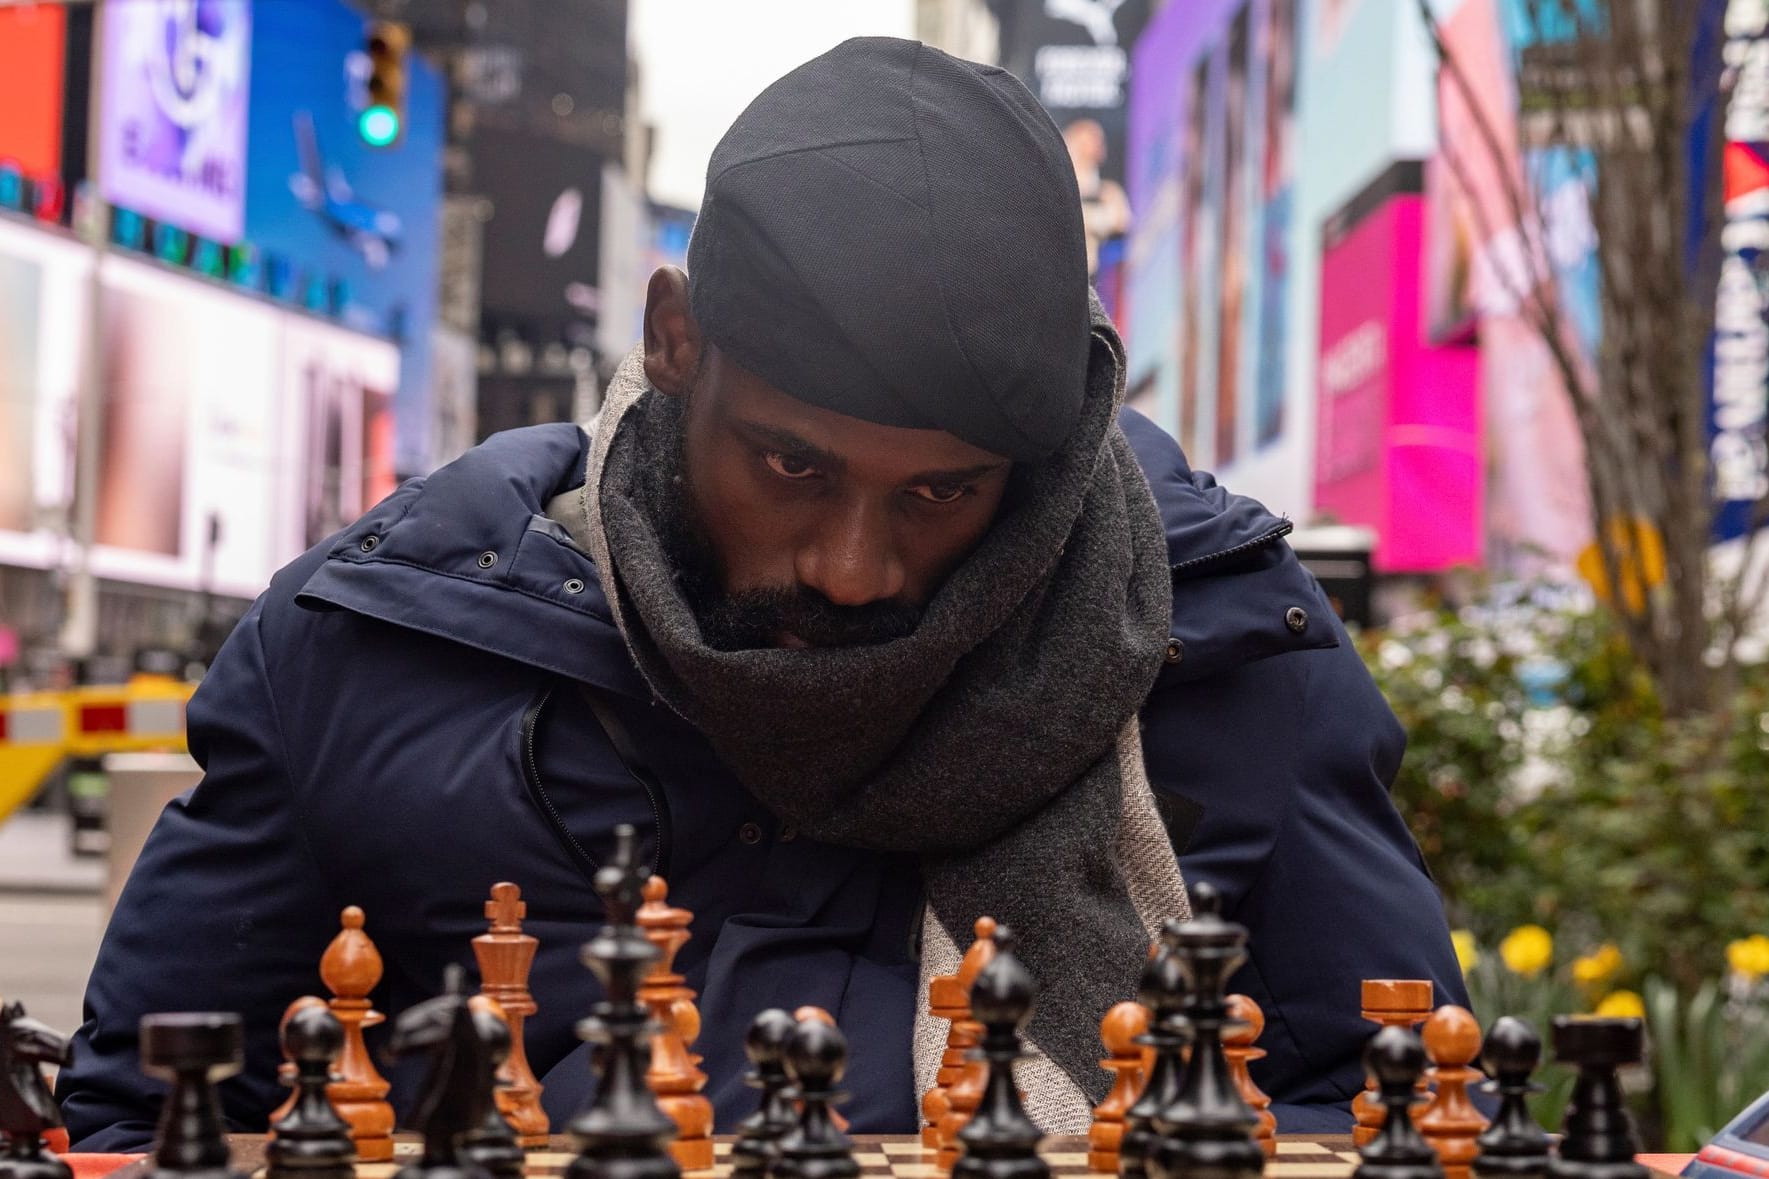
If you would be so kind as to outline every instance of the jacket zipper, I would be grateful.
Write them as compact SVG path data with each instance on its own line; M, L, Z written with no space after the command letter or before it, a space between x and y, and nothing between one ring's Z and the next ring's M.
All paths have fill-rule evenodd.
M579 842L548 795L540 776L535 748L539 719L555 690L548 685L526 709L521 720L524 754L523 776L529 793L551 823L554 836L585 877L592 880L601 865ZM630 766L624 766L643 789L653 812L657 851L653 860L653 873L664 874L668 864L662 856L671 834L654 786ZM624 762L617 749L616 757Z
M1286 520L1267 533L1236 546L1213 553L1189 559L1171 566L1171 572L1178 573L1195 569L1201 566L1223 560L1264 547L1293 531L1294 526L1292 522Z

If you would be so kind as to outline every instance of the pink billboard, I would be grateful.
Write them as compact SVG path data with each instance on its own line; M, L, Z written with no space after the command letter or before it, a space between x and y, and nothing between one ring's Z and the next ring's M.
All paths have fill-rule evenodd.
M1483 481L1478 351L1468 346L1431 346L1421 336L1420 256L1424 201L1417 193L1393 194L1357 219L1336 218L1322 258L1314 499L1319 516L1373 528L1379 537L1373 561L1379 572L1430 572L1481 561Z

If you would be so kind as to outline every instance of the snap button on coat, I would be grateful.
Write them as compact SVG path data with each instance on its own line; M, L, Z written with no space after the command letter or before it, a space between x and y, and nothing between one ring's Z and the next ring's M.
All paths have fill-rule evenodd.
M739 828L738 837L745 844L754 845L760 841L762 834L760 827L752 822L746 822Z
M488 569L495 565L497 561L497 553L490 551L486 551L479 556L478 563L481 568Z
M1164 657L1165 662L1170 665L1177 665L1184 659L1184 642L1176 638L1170 638L1166 646Z
M1300 634L1306 630L1309 620L1307 612L1300 607L1293 606L1286 611L1285 622L1287 626L1293 633Z

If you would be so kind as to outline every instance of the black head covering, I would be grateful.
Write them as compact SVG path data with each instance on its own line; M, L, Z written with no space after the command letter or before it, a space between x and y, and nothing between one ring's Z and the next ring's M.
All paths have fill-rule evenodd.
M1004 70L960 60L911 40L863 38L845 42L770 85L737 119L711 156L702 210L688 250L692 308L705 336L747 369L799 400L881 425L942 429L982 448L1026 462L1047 457L1065 440L1080 418L1089 345L1089 293L1079 194L1068 154L1055 125L1024 86Z

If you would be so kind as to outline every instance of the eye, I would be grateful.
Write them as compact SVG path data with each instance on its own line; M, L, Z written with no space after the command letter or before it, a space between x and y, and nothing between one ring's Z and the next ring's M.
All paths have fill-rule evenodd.
M798 456L778 451L763 451L762 455L763 461L774 474L788 480L804 480L815 476L818 472L816 467L808 461Z
M952 504L976 492L973 484L943 484L939 485L925 484L911 488L910 493L923 501L938 505Z

